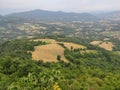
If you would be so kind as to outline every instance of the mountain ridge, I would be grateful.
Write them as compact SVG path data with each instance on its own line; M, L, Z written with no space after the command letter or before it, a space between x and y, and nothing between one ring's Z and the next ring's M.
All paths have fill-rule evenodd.
M116 10L118 11L107 12L98 14L99 15L95 15L97 16L104 19L115 20L120 20L120 10Z
M14 17L27 18L31 18L45 20L51 20L55 21L53 20L64 21L77 21L84 20L82 21L87 20L95 20L99 19L95 16L88 13L77 13L69 12L55 11L50 11L37 9L36 10L28 11L24 12L14 13L6 15L8 17Z
M120 20L120 10L113 11L109 12L105 12L97 13L98 14L94 13L85 13L87 12L81 13L70 12L56 11L52 11L37 9L34 10L21 12L13 13L6 15L3 17L18 18L28 19L32 20L30 19L36 20L51 21L69 21L67 22L72 21L94 21L103 19L112 20L118 20L116 21Z

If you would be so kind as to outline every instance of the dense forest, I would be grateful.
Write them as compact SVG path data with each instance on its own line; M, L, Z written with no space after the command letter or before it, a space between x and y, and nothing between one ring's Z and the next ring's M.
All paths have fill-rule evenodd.
M73 49L71 47L71 50L67 49L64 45L60 45L64 48L65 48L64 52L64 56L66 57L69 62L63 62L60 58L60 56L56 57L58 58L58 62L50 62L36 61L32 60L30 51L34 51L34 46L43 45L49 44L48 43L40 41L35 41L24 39L20 39L8 41L0 45L0 90L120 90L120 55L115 53L111 51L107 51L101 48L87 44L86 42L82 40L78 40L74 38L63 38L65 39L60 39L62 41L72 42L76 43L81 44L81 43L87 46L87 48L88 48L92 50L97 50L97 52L95 53L79 53L81 52L79 51L83 49ZM56 39L57 40L59 41L59 39Z

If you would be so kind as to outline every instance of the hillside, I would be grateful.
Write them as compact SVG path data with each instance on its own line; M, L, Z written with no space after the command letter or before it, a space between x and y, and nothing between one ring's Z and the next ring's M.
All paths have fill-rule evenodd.
M98 17L110 20L119 21L120 19L120 10L116 11L104 13L101 13L95 16L99 16Z
M59 12L55 12L40 10L32 10L34 11L23 12L11 14L4 16L0 16L2 19L0 22L0 90L120 90L120 28L119 30L120 24L119 19L110 17L109 20L107 13L105 18L101 16L101 19L98 19L99 15L95 16L87 13L73 13Z
M75 48L67 49L67 45L60 44L64 49L64 56L68 61L69 62L65 62L61 61L60 56L59 58L55 57L58 59L58 62L47 62L39 61L32 60L32 55L29 51L34 51L36 50L36 46L45 46L50 44L43 41L39 41L18 39L16 40L12 40L0 45L0 74L0 89L3 90L23 90L21 89L30 90L45 90L43 89L50 90L72 90L70 89L77 90L113 90L119 90L120 86L120 57L119 55L112 52L110 52L100 48L96 48L95 46L90 46L84 45L88 48L92 50L96 50L98 52L90 53L86 52L86 49L83 49ZM46 56L47 58L48 53L44 52L44 56ZM42 51L43 48L39 48L38 52L39 51ZM84 51L84 54L79 52ZM51 52L54 52L54 48L52 49L53 51ZM68 43L74 43L72 42L68 41L70 42ZM65 44L67 43L69 42L65 42ZM75 46L76 48L76 44L74 44ZM49 52L49 48L45 48L48 49ZM56 53L56 49L55 47L55 51ZM64 37L63 40L65 40ZM78 42L77 45L79 45Z
M0 20L1 22L4 18L4 16L0 15Z
M89 20L98 20L98 18L97 17L92 15L88 13L68 13L59 11L55 12L51 11L41 10L37 9L39 10L34 10L25 12L15 13L7 15L7 17L14 17L25 18L36 19L40 20L55 21L77 21L84 20L82 21Z
M0 17L4 17L4 16L0 14Z

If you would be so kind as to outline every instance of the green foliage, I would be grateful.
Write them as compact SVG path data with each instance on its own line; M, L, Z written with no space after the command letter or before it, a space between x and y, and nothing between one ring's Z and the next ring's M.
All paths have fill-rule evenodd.
M120 41L118 40L113 40L115 45L113 48L113 51L120 51Z
M60 61L61 61L61 56L59 55L57 55L57 60Z
M21 89L26 90L53 90L53 87L56 82L60 79L60 72L58 71L52 70L48 70L50 71L46 71L38 73L29 73L27 77L20 78L17 82L13 82L8 88L8 90L15 90L13 89L18 90L23 90Z
M14 58L17 57L18 58L19 57L21 59L31 59L31 53L27 51L34 51L34 46L41 45L45 45L46 43L41 41L37 41L23 40L12 40L14 41L9 41L1 45L0 46L0 52L1 50L0 54L1 58L3 56L10 56Z
M51 90L57 90L54 88L58 88L58 90L119 90L120 88L120 55L118 55L112 52L106 51L104 49L93 47L95 46L91 46L88 48L95 49L98 51L95 53L80 53L80 49L73 50L69 50L67 49L62 45L65 49L64 54L66 58L70 61L66 63L62 61L56 63L52 62L51 63L40 61L35 61L31 60L31 55L27 53L27 51L34 50L33 47L37 45L43 45L47 43L41 42L37 42L26 40L14 40L12 41L6 42L6 44L2 44L0 47L1 52L0 53L0 90ZM60 59L60 57L58 54L57 58Z

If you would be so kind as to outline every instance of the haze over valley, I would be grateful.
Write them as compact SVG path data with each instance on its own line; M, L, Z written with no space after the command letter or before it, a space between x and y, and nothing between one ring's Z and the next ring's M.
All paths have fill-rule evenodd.
M0 3L0 90L62 90L120 90L120 9L119 0L83 0L54 0L50 1L46 0L29 0L29 2L24 0L17 0L13 1L5 0L1 0Z

